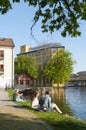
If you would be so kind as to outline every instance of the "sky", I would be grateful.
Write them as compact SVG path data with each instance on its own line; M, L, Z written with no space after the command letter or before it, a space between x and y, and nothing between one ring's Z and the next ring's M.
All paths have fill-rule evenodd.
M80 22L80 30L82 33L80 37L72 38L69 36L68 36L65 38L64 38L60 35L60 31L55 31L52 35L49 33L42 33L40 25L42 25L41 24L40 20L34 27L33 30L33 34L35 38L35 39L31 36L31 32L30 29L33 23L33 19L36 8L30 7L28 7L27 3L20 2L22 3L16 3L13 5L13 9L11 10L7 13L3 15L0 14L0 38L12 38L15 45L14 52L14 56L15 58L17 54L20 53L20 46L25 45L30 45L31 47L35 47L39 45L40 44L48 42L49 43L61 43L62 46L65 46L65 50L66 50L72 53L72 56L73 58L76 62L76 64L74 64L74 69L73 73L76 73L82 71L86 71L86 63L85 59L86 53L86 22Z

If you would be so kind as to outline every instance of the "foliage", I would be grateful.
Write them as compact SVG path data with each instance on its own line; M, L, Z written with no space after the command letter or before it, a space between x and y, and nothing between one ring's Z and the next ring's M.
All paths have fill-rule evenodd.
M56 84L67 82L69 80L70 76L71 72L72 74L73 69L73 65L75 62L72 58L72 54L70 52L63 50L61 50L57 52L56 53L46 65L45 68L44 73L47 77L53 81L55 81L52 83L58 83Z
M0 10L1 14L8 13L6 12L10 9L12 9L11 4L9 0L0 0Z
M32 77L36 78L38 73L38 71L35 59L29 56L24 55L20 55L16 58L15 59L15 75L21 74L25 73L23 74L27 74L31 76Z
M8 94L10 99L13 100L13 98L14 90L12 89L7 89Z
M34 25L40 18L41 16L41 22L42 20L41 27L43 32L49 32L53 33L55 30L59 30L61 31L61 35L64 37L66 37L68 34L73 37L80 36L81 32L79 30L80 24L80 20L86 20L86 0L24 0L24 2L27 2L29 7L30 6L37 7L37 9L34 16L34 22L31 28L31 31ZM10 3L10 0L0 0L0 12L3 14L7 12L8 10L12 8L12 4L15 2L20 2L20 0L12 0L13 3Z

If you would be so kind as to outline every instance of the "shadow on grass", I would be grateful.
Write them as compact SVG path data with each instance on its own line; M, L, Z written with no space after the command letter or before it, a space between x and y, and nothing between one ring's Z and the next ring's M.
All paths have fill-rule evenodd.
M70 122L68 119L67 121L63 121L53 122L52 126L56 129L54 130L86 130L86 126L83 125L83 124L72 121Z
M45 125L40 122L38 122L36 118L27 119L18 117L19 116L15 116L10 114L0 114L0 130L46 130L48 129L44 126ZM28 116L29 118L29 115Z
M42 116L41 115L41 119L46 121L46 123L47 121L49 125L50 124L54 129L55 130L86 130L86 122L78 119L76 121L76 118L72 117L68 117L64 115L60 115L58 114L56 115L55 113L55 116L59 116L58 117L56 120L54 119L53 118L51 114L52 113L47 113L49 114L48 117L50 118L46 118L46 120L44 116L46 116L46 112L42 118Z

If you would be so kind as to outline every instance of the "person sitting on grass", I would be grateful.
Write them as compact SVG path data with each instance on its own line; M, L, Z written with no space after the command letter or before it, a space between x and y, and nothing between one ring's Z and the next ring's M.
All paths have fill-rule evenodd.
M46 91L45 95L42 96L39 101L40 106L40 110L41 109L44 111L49 111L53 110L60 113L61 115L62 112L55 103L51 103L51 101L50 92L48 91Z
M31 98L31 107L36 110L39 110L40 108L39 101L38 96L39 98L39 91L37 89Z
M20 93L18 89L16 89L13 96L13 100L17 102L25 102L25 100L23 98L23 93Z

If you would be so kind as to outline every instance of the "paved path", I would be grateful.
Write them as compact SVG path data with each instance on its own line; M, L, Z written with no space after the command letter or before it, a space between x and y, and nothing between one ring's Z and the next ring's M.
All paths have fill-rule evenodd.
M0 90L0 130L54 130L49 126L47 125L32 113L27 110L20 108L13 102L9 100L8 95L8 93L4 90Z

